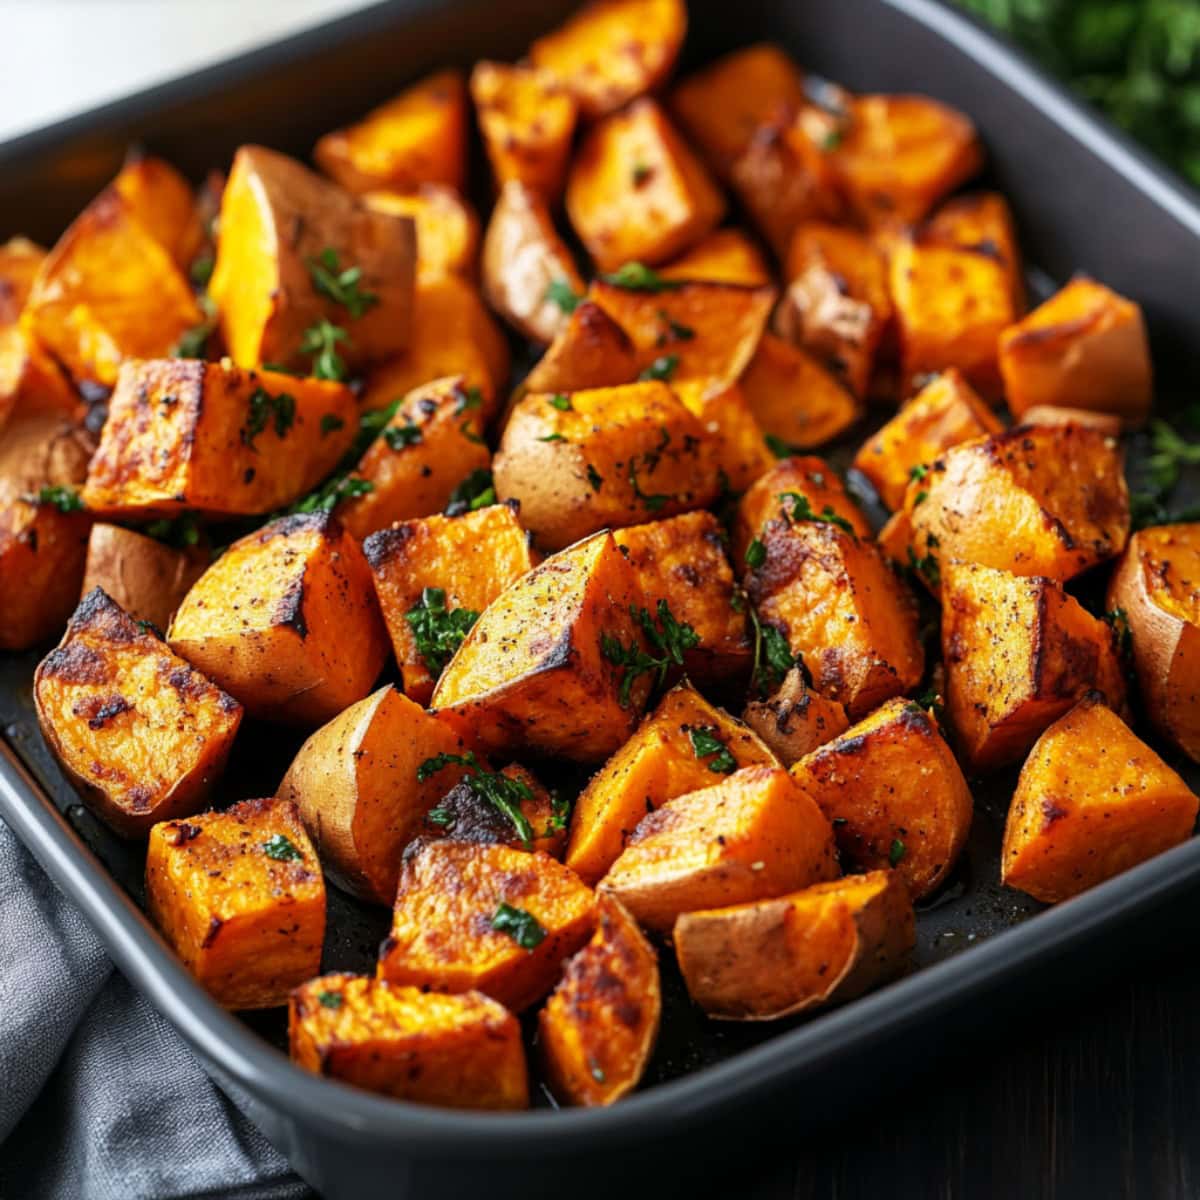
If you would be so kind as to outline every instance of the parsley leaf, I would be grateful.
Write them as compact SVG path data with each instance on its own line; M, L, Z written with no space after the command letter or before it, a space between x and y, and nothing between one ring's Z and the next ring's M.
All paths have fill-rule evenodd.
M644 607L630 605L630 615L641 628L652 652L643 651L635 638L627 647L614 635L605 632L601 636L601 653L608 661L623 669L618 696L621 707L629 707L632 684L641 674L657 672L656 686L661 686L671 665L683 666L685 653L699 645L700 639L690 624L678 622L671 612L667 601L661 598L656 607L657 619Z
M586 472L589 484L597 493L601 489L603 482L603 478L592 464L588 463L586 466Z
M793 655L785 635L773 625L764 625L753 605L745 605L749 613L754 635L754 647L751 679L752 685L761 695L766 695L775 690L793 666L800 665L800 655Z
M331 512L344 500L357 498L375 491L374 483L361 477L339 474L326 481L323 485L294 505L290 511L298 513Z
M497 499L492 473L488 468L476 468L454 489L444 511L446 516L457 516L467 512L472 512L496 503Z
M540 436L537 440L546 443L565 442L568 440L560 433L555 432L544 436Z
M906 847L904 842L897 838L892 841L889 851L888 857L890 866L894 868L902 861L906 853Z
M284 834L277 834L261 844L261 848L268 857L277 861L303 861L303 854Z
M249 398L249 413L240 433L242 444L252 448L256 437L273 421L276 434L282 438L294 424L296 406L294 397L288 393L272 395L263 388L258 386Z
M546 931L532 914L524 910L502 902L498 907L491 921L492 929L510 935L518 946L526 950L534 950L547 936Z
M1132 634L1126 611L1121 606L1103 613L1103 619L1111 626L1118 651L1123 656L1128 656L1132 650Z
M683 286L682 281L665 279L652 269L639 262L633 261L624 264L615 272L601 275L601 279L611 285L628 290L656 293L677 289Z
M666 354L658 357L638 375L638 381L671 381L679 364L679 356L675 354Z
M313 356L312 375L318 379L344 381L347 376L346 363L336 349L338 342L352 343L346 330L334 325L324 317L305 330L300 347L300 353Z
M82 511L85 506L79 494L75 489L65 486L53 486L47 485L40 488L38 492L23 498L29 503L41 505L51 505L63 513Z
M713 726L690 727L688 733L694 754L700 759L709 758L708 769L714 773L727 774L734 773L738 764L727 746L717 735L717 730Z
M764 543L759 538L754 538L747 547L745 554L745 563L752 569L757 569L763 565L766 560L767 554Z
M199 543L200 531L194 514L186 513L173 520L164 518L152 522L145 526L142 531L145 535L177 548L193 547Z
M422 440L422 430L410 419L406 419L402 425L388 425L384 430L382 435L389 448L393 450L400 450L412 445L419 444Z
M318 992L317 999L321 1006L334 1010L340 1009L343 1005L344 999L340 993L325 990Z
M322 416L320 422L320 430L322 437L326 436L330 433L344 428L345 423L343 419L334 414L327 413Z
M405 614L405 618L412 631L418 652L433 675L439 676L462 641L478 619L480 613L466 608L447 609L444 589L428 587L423 589L419 603Z
M496 772L490 771L480 765L474 752L469 751L462 755L443 753L423 761L417 769L416 777L418 782L424 782L447 766L458 765L467 769L464 781L476 796L492 805L509 819L526 849L532 848L534 834L531 826L521 809L522 802L533 800L532 791L524 781Z
M563 393L555 393L548 398L548 403L556 410L564 412L574 410L569 396Z
M810 521L831 524L856 537L855 531L851 522L834 511L831 506L825 505L820 513L815 512L808 497L797 492L789 491L778 494L777 498L781 501L783 514L789 522Z
M346 308L352 319L361 318L368 310L379 302L379 297L374 293L361 290L362 268L357 266L341 269L337 252L332 248L326 247L319 256L306 258L306 262L315 290L322 295Z
M549 283L543 296L543 300L557 305L563 313L569 315L573 313L582 299L573 289L567 279L555 279Z

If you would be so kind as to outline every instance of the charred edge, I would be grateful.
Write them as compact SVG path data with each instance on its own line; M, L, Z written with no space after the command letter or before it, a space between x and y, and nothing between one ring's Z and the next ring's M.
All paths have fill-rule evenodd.
M542 671L566 667L570 665L575 654L571 628L566 628L558 639L547 651L537 665L536 670Z
M179 847L196 838L202 833L201 827L185 822L173 822L168 825L164 833L166 839L173 847Z
M1043 797L1040 803L1043 818L1042 827L1043 832L1050 829L1056 822L1069 815L1069 810L1059 806L1053 798Z
M294 534L311 530L330 536L340 531L340 524L329 512L319 511L311 513L298 513L279 518L263 528L258 535L259 544L264 544L275 537L287 537Z
M148 788L142 785L137 785L128 792L127 798L130 809L135 813L142 814L149 811L154 798L154 793Z
M204 938L201 944L201 949L207 949L214 943L224 923L221 918L214 916L210 918L210 922Z
M278 601L272 615L275 624L293 628L302 641L306 638L308 631L303 609L305 597L305 580L302 573L299 578L292 583Z
M76 642L71 642L52 651L44 660L39 670L42 679L56 679L67 684L99 684L108 682L112 674L109 663L99 651Z
M105 697L97 696L84 698L76 702L72 710L75 716L86 717L89 728L95 731L102 729L109 721L125 712L132 711L132 704L124 697L117 694Z
M415 523L407 522L390 528L377 531L369 535L362 544L363 551L369 565L374 569L379 569L400 553L402 549L416 534Z

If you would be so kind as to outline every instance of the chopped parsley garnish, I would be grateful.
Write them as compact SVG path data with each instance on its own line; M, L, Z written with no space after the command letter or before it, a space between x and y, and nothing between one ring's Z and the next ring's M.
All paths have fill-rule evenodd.
M665 279L652 269L639 262L626 262L615 272L602 275L601 279L611 285L628 290L655 293L682 288L682 281Z
M661 686L671 665L683 666L685 653L699 645L699 638L692 626L675 620L666 600L660 599L656 606L657 619L644 607L631 605L628 612L641 628L652 651L643 650L635 638L627 647L614 635L605 632L601 636L601 652L608 661L623 669L619 692L619 704L628 708L633 681L644 673L657 672L656 686Z
M205 321L183 332L169 353L171 357L190 359L206 359L208 342L214 327L212 321Z
M306 262L314 287L317 292L345 308L353 319L361 318L368 310L380 301L376 294L361 290L362 268L357 266L340 268L337 251L327 246L319 256L306 258Z
M932 535L927 535L926 542L927 553L923 556L918 557L910 545L908 549L908 565L913 572L924 579L931 587L936 588L940 587L940 566L936 557L931 551L929 547L936 547L938 543L936 537Z
M313 356L312 375L318 379L344 381L347 376L346 363L336 348L339 342L351 343L347 330L333 324L324 317L304 331L299 353Z
M344 428L345 422L342 418L332 414L325 414L321 417L320 424L320 430L322 437Z
M793 655L785 635L772 625L764 625L753 606L747 606L754 634L754 648L751 681L760 694L766 695L775 690L792 667L800 664L800 655Z
M889 851L889 863L891 867L895 867L901 862L905 855L906 849L905 843L899 839L893 839Z
M444 511L447 516L456 516L481 509L497 502L492 472L486 468L476 468L454 489Z
M666 310L658 309L658 318L667 328L657 336L656 344L660 346L672 341L688 341L695 338L695 330L691 327L674 320Z
M261 844L261 848L268 857L277 861L303 861L303 854L285 835L276 834L267 841Z
M788 458L800 453L799 448L792 445L776 435L768 433L764 435L764 443L772 454L777 458Z
M649 512L655 513L660 511L673 498L667 493L645 493L640 486L637 470L637 455L630 459L628 479L635 496ZM589 465L589 474L592 469ZM599 490L597 485L592 485Z
M752 569L757 569L763 565L766 560L767 554L765 545L760 539L754 538L747 547L744 558L746 565Z
M85 506L78 492L71 487L55 485L47 485L41 487L37 492L26 498L28 502L40 505L51 505L63 513L82 511Z
M344 999L340 993L324 990L318 993L317 998L321 1006L334 1010L340 1009L343 1005Z
M477 386L468 388L457 388L455 392L456 401L453 415L460 415L466 412L481 409L483 404L483 393Z
M200 538L200 531L195 517L191 514L186 513L175 519L158 519L145 526L142 532L148 536L169 545L181 548L196 546Z
M548 397L548 403L557 410L564 412L573 410L572 404L569 396L563 393L556 393Z
M810 521L831 524L855 536L855 531L851 522L834 511L831 506L825 505L820 513L815 512L808 497L795 491L779 493L777 497L781 501L783 515L791 522Z
M497 908L491 922L492 928L498 932L507 934L523 949L532 951L547 937L546 931L531 913L503 902Z
M656 357L651 364L641 371L638 377L638 381L651 381L655 380L668 381L672 379L679 364L679 356L675 354L669 354Z
M577 294L566 279L555 279L548 284L543 297L544 301L552 303L559 307L562 312L569 315L573 313L583 298Z
M239 434L244 445L253 448L255 438L272 422L278 436L283 438L294 423L296 406L294 397L290 393L271 394L259 386L249 397L249 414Z
M189 268L189 276L194 286L198 288L206 288L211 278L215 263L215 259L212 253L203 253L194 258Z
M1119 652L1123 655L1128 655L1132 649L1132 635L1126 611L1121 606L1103 613L1103 619L1112 627L1113 633Z
M1200 504L1172 512L1167 506L1170 495L1179 481L1184 466L1200 465L1200 443L1188 442L1164 421L1157 419L1150 423L1151 454L1146 458L1145 465L1148 488L1133 492L1130 497L1132 522L1134 529L1144 528L1150 525L1178 523L1200 519Z
M294 505L291 511L299 513L332 512L335 507L344 500L356 498L369 494L375 490L374 482L359 477L341 474L333 477L319 488Z
M597 492L601 489L603 482L603 478L592 464L588 463L586 466L586 472L588 481L593 490Z
M424 782L447 766L456 765L466 768L467 774L464 781L478 798L489 803L509 819L526 849L531 848L534 838L532 827L522 811L522 803L533 799L532 791L523 780L488 770L480 765L474 752L469 751L463 755L443 753L423 761L417 769L416 777L418 782Z
M929 467L924 464L916 464L910 470L909 475L910 481L923 481L927 476L929 472Z
M422 440L422 430L410 419L406 419L402 425L390 425L385 428L382 435L389 448L393 450L400 450L412 445L419 444Z
M551 795L551 813L547 831L547 835L567 829L572 811L572 803L569 797L561 796L554 791Z
M418 652L433 675L440 675L462 641L478 619L480 613L466 608L447 609L444 589L428 587L423 589L419 603L405 614L405 619L412 631Z
M703 759L708 758L708 769L714 773L729 774L736 770L738 764L725 743L720 740L714 727L691 727L688 732L693 751L697 758Z
M539 437L537 440L545 443L564 442L568 440L560 433L555 432L550 434Z

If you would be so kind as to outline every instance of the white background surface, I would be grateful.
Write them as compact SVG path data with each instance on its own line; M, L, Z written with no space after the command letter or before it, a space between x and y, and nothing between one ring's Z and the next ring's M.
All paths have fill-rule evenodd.
M28 131L312 25L368 4L368 0L0 0L0 34L5 52L0 74L0 140Z

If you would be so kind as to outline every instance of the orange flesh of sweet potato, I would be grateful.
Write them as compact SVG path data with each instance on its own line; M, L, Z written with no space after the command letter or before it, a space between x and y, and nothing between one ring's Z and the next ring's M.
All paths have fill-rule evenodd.
M935 891L953 867L965 843L973 812L972 798L963 774L931 715L916 702L897 698L886 703L843 734L815 750L792 767L792 776L832 822L842 857L868 871L893 866L915 899Z
M377 531L365 540L363 547L403 680L405 694L423 706L429 704L441 663L428 664L423 657L408 614L421 607L424 589L442 589L447 611L464 609L480 614L510 584L535 566L538 559L511 505L493 505L452 518L438 515L402 523Z
M595 897L573 872L549 856L495 844L482 845L445 839L415 843L403 858L390 936L382 943L378 977L390 983L450 992L481 991L519 1013L551 990L563 960L581 947L591 936L595 920ZM534 919L545 935L533 948L524 948L513 934L495 925L501 904L520 910Z
M1098 699L1088 697L1052 725L1037 742L1023 767L1006 825L1001 859L1003 882L1051 904L1077 894L1186 840L1192 833L1200 803L1181 778Z
M17 416L54 412L69 418L83 415L79 397L53 359L22 325L0 326L0 432Z
M922 233L926 241L984 253L994 258L1003 267L1014 311L1019 316L1025 309L1025 290L1021 257L1011 212L1004 197L996 192L974 192L950 199L936 210L924 225Z
M1117 415L1128 425L1141 425L1149 414L1152 398L1152 370L1145 326L1140 306L1086 277L1077 277L1018 323L1005 330L1000 337L1000 365L1007 401L1017 420L1033 405L1071 406Z
M643 927L668 931L681 913L776 896L837 876L831 826L814 803L779 766L746 767L716 784L672 800L643 819L624 850L599 884L600 892L615 894Z
M469 278L475 274L480 238L479 219L471 205L455 188L440 183L425 183L410 191L373 191L364 195L363 202L374 211L412 218L415 230L418 278L435 277L448 273L460 274Z
M673 383L673 389L680 400L699 420L705 433L712 443L716 461L732 492L744 491L775 464L776 458L766 444L764 432L751 412L738 383L724 384L719 380L694 379Z
M425 780L417 779L420 764L441 754L462 754L467 748L453 726L424 712L420 707L388 685L346 709L306 739L280 785L277 794L296 803L316 844L327 874L342 888L363 899L387 905L393 902L403 848L421 831L424 816L462 776L448 767Z
M652 684L644 673L631 681L625 705L620 692L626 669L604 655L601 639L612 638L626 647L644 645L629 608L641 601L634 573L605 531L556 554L510 585L482 614L439 679L432 701L433 708L456 713L488 752L526 748L579 761L598 761L615 751L633 731Z
M710 234L681 255L658 269L659 277L670 280L695 281L731 284L754 288L768 286L773 282L771 272L757 244L742 230L735 228L722 228Z
M83 496L91 511L118 517L179 514L187 510L213 514L263 514L287 505L317 485L336 466L353 439L358 425L358 407L352 391L343 384L315 379L298 379L276 372L244 370L225 360L219 363L174 359L126 363L122 366L99 447L91 463Z
M374 594L369 569L354 539L326 512L283 517L235 542L195 583L177 610L168 634L170 645L236 696L255 718L306 725L321 724L367 694L381 671L387 652L387 637Z
M876 871L821 883L783 897L725 908L685 914L676 921L673 938L689 994L710 1016L727 1019L770 1020L853 998L901 971L915 942L915 919L908 891L897 872Z
M566 208L574 230L601 271L614 271L626 262L637 261L653 265L669 261L711 233L726 212L724 198L696 156L671 125L663 110L653 100L643 99L599 122L585 137L570 167L566 187Z
M168 163L156 157L142 156L129 158L111 184L112 189L121 197L129 213L167 252L180 269L186 271L205 237L191 187L185 178Z
M1116 709L1124 706L1125 686L1111 627L1091 615L1051 580L1018 576L977 565L953 562L943 571L943 654L946 670L947 714L965 759L978 770L1018 759L1044 729L1091 689L1101 690Z
M563 977L539 1014L538 1040L551 1089L562 1102L586 1106L610 1105L636 1088L653 1051L661 1015L661 991L656 953L628 912L613 898L605 895L597 903L597 927L591 941L567 961Z
M290 991L319 971L325 927L325 891L320 864L293 803L274 799L245 800L224 811L160 823L151 828L146 861L146 897L152 919L192 974L222 1006L233 1009L271 1008L285 1004Z
M790 767L801 758L849 729L849 721L841 704L823 697L806 685L802 671L793 667L787 674L779 688L765 700L749 700L743 713L744 722L754 730L784 766Z
M12 326L18 321L46 252L44 248L24 237L14 237L0 245L0 327Z
M1033 405L1022 416L1022 424L1058 426L1074 424L1094 429L1107 434L1115 436L1121 432L1122 422L1119 416L1082 409L1048 405Z
M313 979L292 994L289 1016L290 1055L305 1070L406 1101L444 1107L486 1109L522 1109L528 1106L527 1069L518 1021L501 1005L480 994L442 995L342 974Z
M143 834L157 821L193 813L223 768L242 717L242 706L169 650L156 635L144 631L98 588L80 601L61 643L40 664L34 676L34 697L43 734L71 779L100 818L125 837Z
M584 298L578 305L524 381L524 393L570 393L575 391L616 386L633 382L640 370L638 353L626 332L600 305Z
M613 865L643 817L672 799L715 783L739 767L776 765L773 756L752 731L708 702L686 682L669 691L633 735L597 773L576 802L565 862L587 882L596 883ZM708 734L723 745L725 752L708 750L709 740L693 742L692 733Z

